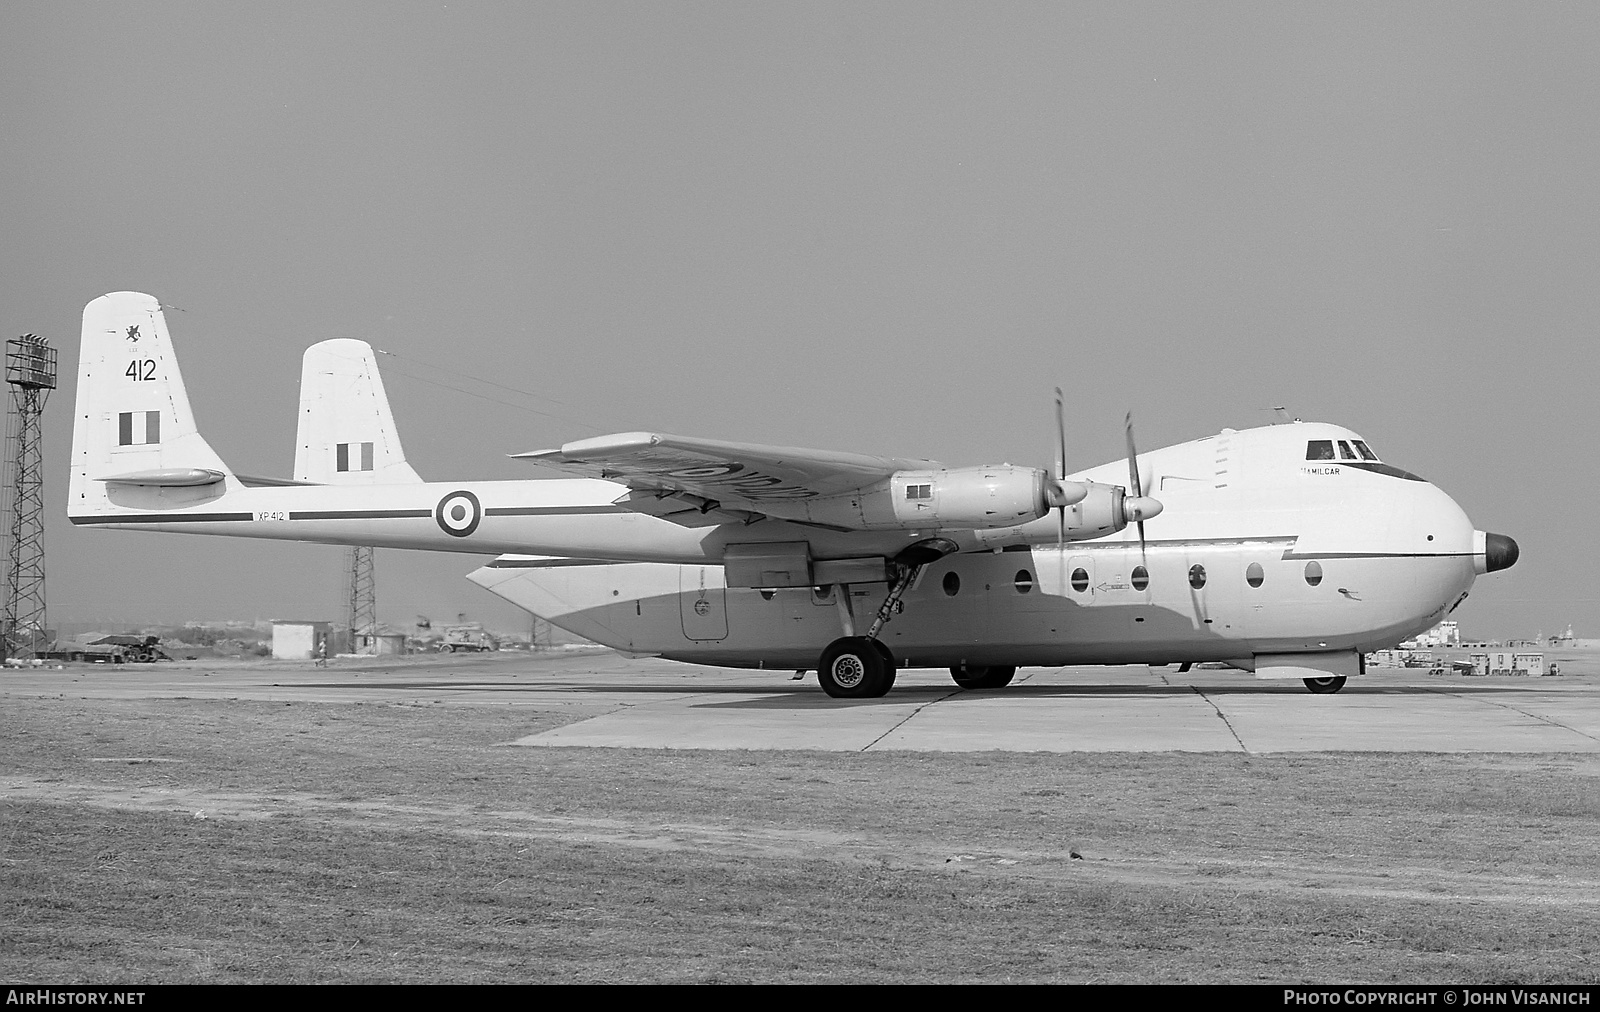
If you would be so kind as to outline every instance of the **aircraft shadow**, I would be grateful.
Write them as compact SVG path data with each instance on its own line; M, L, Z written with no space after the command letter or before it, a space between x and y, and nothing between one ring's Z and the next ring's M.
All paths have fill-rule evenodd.
M659 696L672 695L764 697L691 704L695 708L785 708L830 709L914 702L926 703L945 698L1010 699L1095 698L1129 697L1162 698L1189 697L1198 694L1214 697L1279 696L1311 696L1297 680L1276 684L1207 686L1203 683L1143 684L1043 685L1018 684L995 690L963 690L951 685L909 685L896 688L883 698L854 700L829 698L814 684L727 684L694 686L627 683L544 681L535 678L510 682L463 681L353 682L298 683L284 688L381 691L449 691L455 693L512 693L549 692ZM1349 684L1329 701L1349 696L1502 695L1528 695L1537 689L1511 685L1438 686Z
M693 708L741 708L774 709L799 705L804 708L829 708L878 705L887 703L932 702L944 698L1010 699L1177 698L1202 694L1209 697L1240 697L1265 696L1308 697L1312 695L1299 683L1278 685L1210 686L1185 684L1164 686L1123 685L1013 686L997 690L963 690L938 686L913 686L894 689L887 697L860 700L832 699L810 690L818 698L802 701L796 698L807 694L805 690L737 690L744 696L760 691L767 693L767 698L724 701L692 704ZM1512 687L1474 687L1470 689L1445 689L1426 686L1348 686L1329 700L1336 704L1339 698L1353 696L1419 696L1443 694L1487 695L1525 693L1529 690Z

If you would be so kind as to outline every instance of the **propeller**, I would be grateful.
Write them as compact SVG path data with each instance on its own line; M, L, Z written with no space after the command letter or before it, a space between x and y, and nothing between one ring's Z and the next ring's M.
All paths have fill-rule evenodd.
M1136 522L1139 535L1142 562L1146 551L1144 521L1158 515L1164 507L1157 499L1145 496L1138 464L1131 411L1126 415L1125 426L1129 473L1129 491L1133 494L1123 499L1123 511L1126 522Z
M1083 500L1088 495L1088 488L1082 482L1069 482L1065 481L1066 455L1063 395L1061 388L1055 387L1055 410L1058 440L1055 462L1054 480L1046 488L1046 501L1049 506L1056 509L1058 514L1058 551L1063 550L1066 524L1065 509Z

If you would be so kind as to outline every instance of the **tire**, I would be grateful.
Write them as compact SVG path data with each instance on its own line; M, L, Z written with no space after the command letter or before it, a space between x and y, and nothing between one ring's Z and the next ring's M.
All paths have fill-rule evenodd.
M979 689L992 689L1004 687L1012 681L1016 672L1016 666L981 666L962 665L951 667L950 671L957 685L964 689L974 690Z
M818 667L819 681L825 693L831 697L855 699L879 697L887 690L892 669L885 663L883 655L873 641L865 637L844 637L834 641L822 652Z
M1015 665L1007 666L991 666L988 670L989 674L983 688L1001 688L1009 685L1014 678L1017 670Z
M1339 692L1344 686L1347 680L1345 676L1331 676L1323 678L1309 678L1303 679L1306 689L1315 694L1330 694Z
M895 684L897 674L898 662L888 647L881 640L871 639L872 644L884 661L885 669L885 676L882 690L876 694L881 697L886 694Z

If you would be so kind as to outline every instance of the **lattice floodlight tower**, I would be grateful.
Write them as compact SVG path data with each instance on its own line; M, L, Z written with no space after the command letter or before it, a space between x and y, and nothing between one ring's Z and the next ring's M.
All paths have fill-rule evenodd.
M51 648L46 623L42 433L42 411L49 394L57 385L57 352L47 342L31 333L6 342L5 380L11 389L5 463L6 510L8 517L4 611L0 618L0 654L7 658L33 659Z
M375 584L374 548L356 545L350 549L350 573L348 614L352 652L374 654L379 653Z

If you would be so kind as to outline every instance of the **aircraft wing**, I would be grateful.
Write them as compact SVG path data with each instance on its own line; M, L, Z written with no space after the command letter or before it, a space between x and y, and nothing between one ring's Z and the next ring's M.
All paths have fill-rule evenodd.
M699 439L647 432L634 432L597 437L568 443L559 448L511 455L516 458L548 464L567 471L626 484L632 492L618 504L690 526L752 521L762 516L795 517L807 501L846 494L886 480L899 470L933 470L944 466L929 460L890 458L840 452Z

